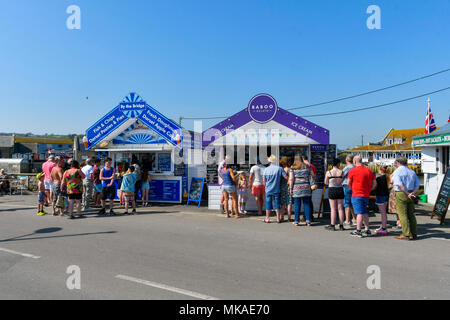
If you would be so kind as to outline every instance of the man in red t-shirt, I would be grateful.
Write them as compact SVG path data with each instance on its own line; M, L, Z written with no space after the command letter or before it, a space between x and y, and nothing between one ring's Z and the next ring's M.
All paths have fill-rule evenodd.
M376 188L376 179L374 173L368 168L363 165L361 156L355 156L353 161L354 161L355 168L349 171L348 178L348 185L352 192L352 203L354 212L357 216L357 229L351 233L352 236L363 237L362 231L361 231L363 222L365 226L365 230L364 232L366 236L370 236L371 234L369 227L368 206L370 196L370 192Z

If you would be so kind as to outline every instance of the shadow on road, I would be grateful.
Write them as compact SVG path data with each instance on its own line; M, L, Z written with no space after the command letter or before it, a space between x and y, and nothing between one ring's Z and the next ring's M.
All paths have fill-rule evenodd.
M25 210L29 210L35 208L30 206L31 207L22 207L24 208L20 207L16 208L0 209L0 212L11 212Z
M116 231L98 232L88 233L84 233L64 235L47 236L39 237L30 237L34 235L35 235L52 233L60 231L64 229L58 227L54 227L52 228L38 229L32 233L19 236L7 239L1 240L0 239L0 243L4 242L21 241L28 240L47 239L56 238L75 237L92 235L107 234L114 234L118 232Z

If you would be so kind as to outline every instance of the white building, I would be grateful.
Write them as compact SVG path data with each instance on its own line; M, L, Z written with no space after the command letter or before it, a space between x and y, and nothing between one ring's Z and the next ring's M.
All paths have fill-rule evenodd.
M415 136L413 139L413 146L417 148L421 147L422 151L422 170L424 174L424 184L425 192L428 196L428 202L434 204L440 189L443 179L450 164L450 124L448 124L430 134Z
M347 153L354 155L361 155L364 163L389 165L392 166L396 158L400 156L407 157L409 165L421 165L421 146L412 146L412 138L416 135L423 133L424 129L422 128L408 129L396 130L391 128L381 141L358 147L347 150Z

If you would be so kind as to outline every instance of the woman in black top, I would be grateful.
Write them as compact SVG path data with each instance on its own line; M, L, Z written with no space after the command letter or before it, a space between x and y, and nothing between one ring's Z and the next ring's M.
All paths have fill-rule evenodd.
M390 181L388 171L388 166L381 166L378 171L379 175L376 179L377 183L376 191L376 203L378 206L381 217L382 226L375 232L380 235L388 235L387 228L387 207L389 199L389 193L390 193L389 189Z

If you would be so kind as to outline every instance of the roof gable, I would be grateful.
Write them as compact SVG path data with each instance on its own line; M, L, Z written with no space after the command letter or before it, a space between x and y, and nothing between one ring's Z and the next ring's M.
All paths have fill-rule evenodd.
M87 145L86 149L88 150L101 143L106 141L110 141L116 138L131 126L139 120L143 124L169 143L177 147L181 146L182 128L175 123L160 113L145 102L140 96L135 93L131 93L123 99L123 101L97 122L86 131Z
M310 138L319 144L329 144L329 132L328 130L302 118L277 106L277 110L274 116L270 121L275 122L295 132ZM203 132L203 148L213 143L218 139L228 134L232 131L239 129L251 122L255 123L249 113L248 107Z

